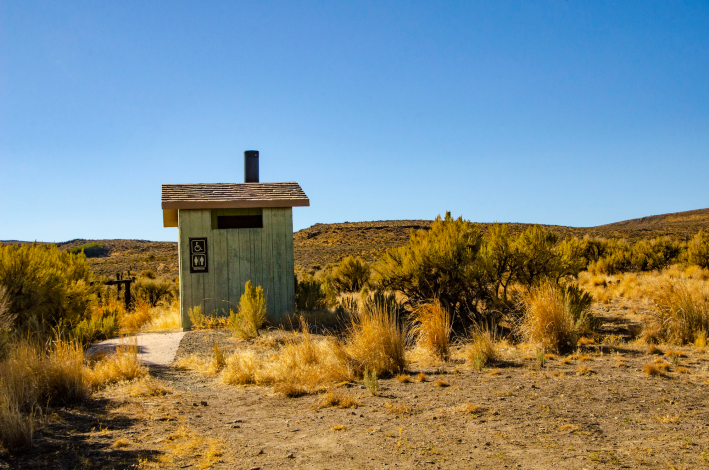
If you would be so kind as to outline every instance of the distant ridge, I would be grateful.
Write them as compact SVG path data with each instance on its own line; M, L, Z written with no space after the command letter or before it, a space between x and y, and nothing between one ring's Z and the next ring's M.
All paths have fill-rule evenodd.
M389 248L406 245L412 229L429 229L432 220L392 220L388 221L353 222L329 224L317 224L294 233L294 249L295 263L309 269L337 262L347 255L355 255L370 261L376 260ZM149 269L164 277L176 277L178 273L177 244L173 242L155 242L143 240L91 240L77 239L57 244L61 249L69 249L88 242L101 243L108 251L107 256L88 259L96 274L113 277L118 272L131 271L136 274ZM700 230L709 231L709 208L639 218L593 227L582 228L553 225L542 225L562 237L582 237L586 236L610 238L614 237L634 240L668 236L677 240L688 240ZM511 232L516 235L533 224L508 223ZM480 223L482 231L488 230L490 223ZM32 243L19 241L2 241L1 244L20 243Z

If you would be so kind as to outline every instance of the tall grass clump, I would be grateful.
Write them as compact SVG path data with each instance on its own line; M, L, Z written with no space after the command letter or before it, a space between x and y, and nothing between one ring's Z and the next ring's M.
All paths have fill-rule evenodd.
M466 358L473 367L479 371L489 364L497 358L497 350L495 342L495 334L493 330L489 328L485 328L477 326L473 329L470 342L466 344L463 351Z
M449 359L450 353L449 343L451 328L451 319L447 309L442 306L437 300L435 301L421 304L414 309L413 314L413 325L410 331L411 336L415 339L416 347L427 351L439 358L445 360Z
M521 333L527 341L540 344L546 349L558 352L574 347L580 335L584 332L593 328L595 321L589 310L590 304L590 297L579 289L560 286L550 281L546 281L535 287L531 288L523 297L523 303L524 307L521 322Z
M5 356L11 333L16 315L10 313L7 307L7 302L4 288L0 286L0 360Z
M695 284L690 284L686 279L667 279L660 288L654 291L652 297L654 309L651 315L652 321L650 327L654 332L654 337L660 341L667 341L679 344L688 344L694 342L698 335L709 333L709 290L705 287L699 287Z
M326 384L346 380L351 380L354 376L354 370L341 343L336 338L314 339L310 333L308 325L301 319L301 334L294 333L279 350L260 357L253 351L238 351L227 358L220 378L224 383L241 385L248 384L273 385L276 391L290 397L322 391Z
M137 344L125 344L118 347L114 353L104 357L85 367L83 372L87 384L93 389L99 389L113 383L141 378L147 374L147 369L141 365L137 355Z
M404 352L405 354L406 333L399 319L398 312L386 303L371 302L373 303L363 305L352 317L346 336L346 349L361 374L365 369L374 370L382 376L394 375L404 370L405 366Z
M6 358L0 362L0 444L10 450L32 445L32 435L37 425L37 417L41 415L45 406L65 405L82 401L88 396L89 391L83 375L83 349L77 341L67 341L57 336L47 345L28 339L18 340L12 344Z
M255 287L248 280L245 285L245 291L240 298L240 301L237 312L230 311L228 326L235 336L242 338L252 338L258 336L258 331L265 324L266 318L266 304L262 287L259 286Z

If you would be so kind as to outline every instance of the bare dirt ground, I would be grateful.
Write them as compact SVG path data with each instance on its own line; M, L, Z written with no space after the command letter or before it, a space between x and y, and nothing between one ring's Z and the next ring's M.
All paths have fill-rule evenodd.
M533 348L502 347L502 360L478 373L461 359L436 367L409 364L410 383L381 378L379 396L372 396L361 383L340 384L338 391L359 401L357 408L317 407L322 395L288 398L273 393L270 387L221 385L215 378L169 366L153 366L150 373L173 391L143 397L133 384L116 385L99 393L85 406L57 410L37 435L35 448L15 457L0 456L0 468L300 468L346 469L353 468L521 468L525 469L664 468L709 468L709 350L692 347L661 347L662 352L675 351L670 357L632 340L641 313L620 302L594 306L604 320L605 343L585 345L572 355L548 357L543 367ZM250 342L233 340L226 331L204 331L185 334L177 354L178 358L197 353L209 356L216 341L224 353L251 346ZM647 376L644 364L670 364L663 376ZM422 372L427 378L420 383L416 377Z

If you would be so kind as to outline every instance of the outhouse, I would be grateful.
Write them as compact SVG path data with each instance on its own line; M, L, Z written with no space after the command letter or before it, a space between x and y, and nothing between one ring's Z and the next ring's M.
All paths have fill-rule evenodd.
M269 321L276 321L293 312L295 307L292 207L309 205L309 200L297 182L259 183L259 151L245 151L244 155L245 183L173 184L162 185L163 226L178 228L180 309L182 326L185 330L191 327L188 311L198 305L206 315L227 315L230 309L236 310L246 282L263 287Z

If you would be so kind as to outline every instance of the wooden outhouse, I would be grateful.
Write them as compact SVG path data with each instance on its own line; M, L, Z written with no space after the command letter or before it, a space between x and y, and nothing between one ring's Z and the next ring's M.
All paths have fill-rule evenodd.
M246 151L245 156L245 183L187 184L162 185L163 222L165 227L178 227L180 308L182 327L188 330L191 326L188 311L198 305L206 315L227 315L230 309L236 310L246 282L263 287L269 321L277 320L295 311L292 206L309 206L309 200L299 185L295 182L277 183L260 183L258 175L258 151Z

